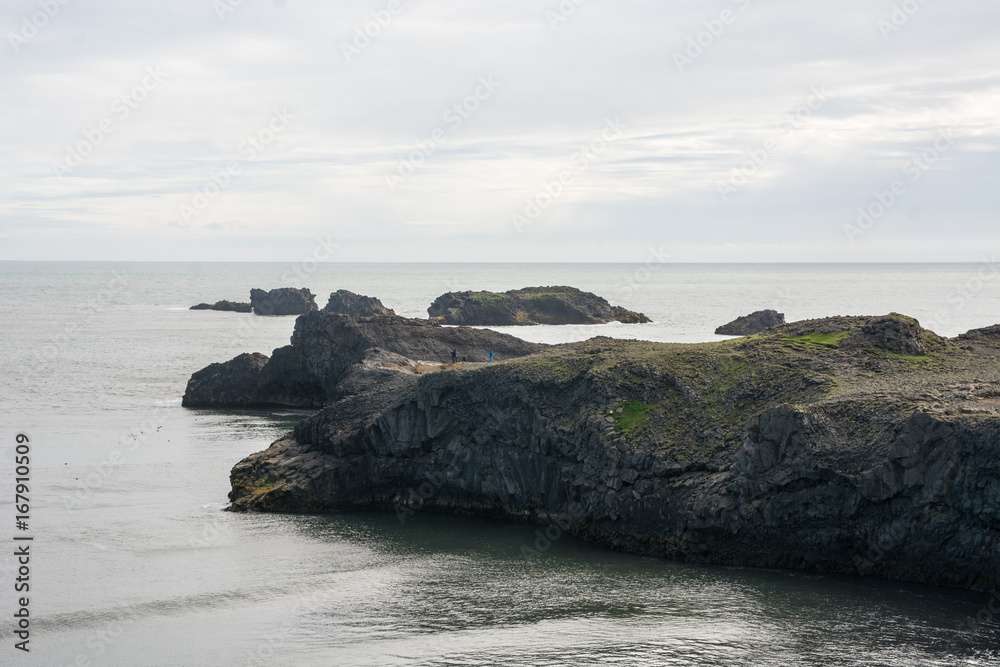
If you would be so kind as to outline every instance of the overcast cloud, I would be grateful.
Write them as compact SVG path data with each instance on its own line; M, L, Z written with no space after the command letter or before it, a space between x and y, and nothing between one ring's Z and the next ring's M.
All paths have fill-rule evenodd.
M996 210L1000 105L1000 3L977 0L792 0L467 2L426 0L323 2L316 0L4 0L0 7L2 100L0 134L0 259L298 260L310 254L318 238L335 240L344 261L645 261L650 247L667 249L673 261L976 261L999 251Z

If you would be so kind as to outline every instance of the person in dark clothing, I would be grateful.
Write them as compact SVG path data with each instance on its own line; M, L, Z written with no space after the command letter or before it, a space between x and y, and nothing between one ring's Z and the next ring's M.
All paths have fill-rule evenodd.
M453 350L452 355L452 357L453 363L457 363L458 359L458 357L457 350Z

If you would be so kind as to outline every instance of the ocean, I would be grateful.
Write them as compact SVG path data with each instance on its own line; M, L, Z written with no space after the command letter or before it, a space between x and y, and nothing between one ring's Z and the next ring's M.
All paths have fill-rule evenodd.
M288 343L295 319L187 310L190 305L222 299L246 301L252 287L310 287L321 307L336 288L375 296L404 316L422 317L433 298L446 291L564 284L586 289L653 318L653 324L507 328L530 341L556 343L605 336L685 343L715 340L714 327L759 308L776 308L790 321L832 315L906 313L944 336L1000 322L1000 277L994 264L795 265L682 265L651 258L646 264L396 264L60 263L0 262L0 543L0 664L7 665L846 665L1000 665L1000 598L988 594L849 576L687 564L615 553L560 535L541 556L526 562L520 547L536 543L538 526L420 513L401 521L393 512L287 516L225 513L231 466L285 432L307 413L287 410L191 410L179 405L190 373L248 350L266 353ZM25 434L30 455L26 529L17 529L16 487L18 434ZM26 544L30 552L28 592L14 592L21 565L13 552ZM16 649L16 631L28 632L30 653ZM21 596L28 597L27 631L18 617Z

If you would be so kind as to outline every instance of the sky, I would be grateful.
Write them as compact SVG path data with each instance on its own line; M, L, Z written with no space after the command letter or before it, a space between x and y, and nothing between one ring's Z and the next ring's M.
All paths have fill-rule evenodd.
M447 1L429 0L3 0L0 4L0 260L347 261L645 262L659 256L674 262L814 262L983 261L1000 251L997 214L1000 132L1000 3L977 0L649 0Z

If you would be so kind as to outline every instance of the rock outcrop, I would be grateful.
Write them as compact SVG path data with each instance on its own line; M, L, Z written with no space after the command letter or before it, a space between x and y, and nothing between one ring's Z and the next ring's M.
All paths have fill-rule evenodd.
M429 317L440 324L479 326L500 326L546 324L598 324L616 321L624 323L645 323L651 321L644 314L627 310L620 306L611 306L603 297L568 286L551 286L547 287L531 287L500 293L484 291L449 292L438 297L428 309Z
M741 336L746 336L759 333L769 328L785 324L785 314L769 309L754 312L745 316L741 316L730 322L717 328L714 333L718 335Z
M207 310L224 311L244 313L248 313L252 312L252 306L250 303L227 301L229 300L220 300L213 304L203 303L190 307L190 310Z
M213 364L191 376L182 404L189 407L244 407L250 405L300 407L320 407L343 396L341 385L347 378L351 394L372 384L393 379L400 373L413 375L434 370L451 360L453 350L470 362L487 362L491 350L497 360L527 355L546 347L495 331L460 327L443 327L427 321L396 316L358 318L319 311L300 316L296 321L290 345L274 350L270 359L262 355L243 355L223 364Z
M393 310L385 307L378 298L360 295L346 290L340 290L331 293L327 304L322 311L355 317L391 316L396 314Z
M407 377L392 387L363 382L261 452L244 459L231 471L231 509L293 512L375 508L397 511L401 519L421 509L490 515L540 523L539 539L520 548L526 559L540 556L563 532L621 550L694 561L855 573L985 590L1000 585L1000 400L1000 371L995 354L985 356L920 329L927 353L914 359L877 346L840 348L839 341L897 329L875 318L833 318L780 326L747 341L678 345L601 338L550 348L502 363ZM896 334L885 337L896 350Z
M843 348L864 348L873 347L895 354L917 356L926 354L928 345L924 330L920 326L917 320L895 313L886 316L872 318L861 327L851 332L839 345Z
M207 405L223 405L231 407L245 407L260 404L258 385L260 372L269 360L267 356L259 353L244 353L227 362L213 364L193 374L189 381L181 405L188 407Z
M254 314L268 316L301 315L318 310L314 295L306 288L280 288L267 291L253 288L250 293L251 303Z

